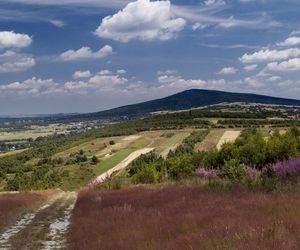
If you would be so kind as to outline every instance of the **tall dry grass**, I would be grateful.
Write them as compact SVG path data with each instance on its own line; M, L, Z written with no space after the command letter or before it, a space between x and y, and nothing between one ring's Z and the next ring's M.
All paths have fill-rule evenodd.
M91 189L82 191L79 195L72 218L71 226L68 237L71 249L181 249L300 249L300 195L296 193L275 194L267 193L253 193L245 191L237 191L231 192L202 190L198 188L174 186L150 188L142 187L113 191L95 190Z
M27 212L34 209L49 198L60 191L54 190L50 190L48 191L37 192L19 193L8 193L0 194L0 233L8 226L15 222L21 216Z

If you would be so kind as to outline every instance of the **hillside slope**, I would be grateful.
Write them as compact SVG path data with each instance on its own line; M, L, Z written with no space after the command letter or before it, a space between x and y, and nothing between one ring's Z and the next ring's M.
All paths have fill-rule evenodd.
M287 105L291 105L300 106L300 100L288 99L267 96L252 94L233 93L220 91L209 90L195 89L184 91L164 98L141 103L132 105L125 106L95 113L91 113L83 115L86 117L104 118L119 117L125 116L131 118L141 117L147 115L151 112L162 111L166 111L168 110L173 111L186 109L195 108L216 104L224 102L244 102L259 103L268 104Z

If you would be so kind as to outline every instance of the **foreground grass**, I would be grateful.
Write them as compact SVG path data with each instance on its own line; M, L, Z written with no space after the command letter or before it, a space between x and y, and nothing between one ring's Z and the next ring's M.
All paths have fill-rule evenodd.
M4 231L6 227L10 226L12 224L26 213L34 210L38 208L41 204L45 202L51 197L59 193L60 192L56 190L52 191L48 191L39 192L19 193L0 193L0 235Z
M299 193L287 193L281 194L259 192L255 193L246 191L211 191L193 187L186 187L175 185L168 186L153 186L139 187L115 191L95 190L85 190L80 193L73 215L68 239L72 249L243 249L300 249L300 204Z

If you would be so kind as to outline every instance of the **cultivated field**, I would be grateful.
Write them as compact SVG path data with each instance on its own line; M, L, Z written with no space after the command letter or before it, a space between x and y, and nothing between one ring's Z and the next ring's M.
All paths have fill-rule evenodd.
M152 186L150 187L139 187L115 191L85 190L80 192L72 218L68 239L71 249L203 249L259 249L284 249L300 249L300 242L300 203L299 194L288 193L283 194L219 191L212 192L199 189L176 186Z
M211 129L210 132L202 142L197 144L195 149L197 150L195 151L207 151L211 149L216 148L218 144L226 130L224 129Z
M11 132L0 132L0 141L11 140L17 140L15 141L25 140L30 138L35 139L38 137L42 137L54 134L55 133L65 133L67 126L65 125L55 124L51 124L53 125L45 126L32 126L31 129L23 131Z
M222 145L226 143L231 143L235 141L240 135L241 131L238 131L229 130L225 131L218 143L216 147L217 147L218 150L221 149Z
M165 138L161 143L156 149L156 150L162 157L166 158L168 154L170 151L175 149L181 144L184 139L190 135L190 133L188 132L176 132L174 135L169 138Z

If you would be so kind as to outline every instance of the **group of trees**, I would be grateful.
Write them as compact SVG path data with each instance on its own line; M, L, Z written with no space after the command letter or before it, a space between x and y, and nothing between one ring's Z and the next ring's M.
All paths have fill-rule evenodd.
M167 159L163 159L153 152L146 155L142 156L132 163L128 170L129 175L135 183L149 183L162 181L167 178L176 179L193 174L197 168L215 171L219 177L237 181L241 179L246 173L246 171L254 171L263 172L266 176L271 178L274 174L272 166L277 162L283 161L300 155L300 131L297 127L293 127L283 134L280 134L279 131L274 131L267 140L260 132L255 129L248 129L244 130L240 138L237 139L235 143L225 144L220 150L214 149L204 152L194 152L194 145L205 137L205 132L197 132L188 137L182 145L174 152L170 152Z
M149 183L158 182L170 177L171 178L176 179L180 177L191 173L195 167L194 167L197 161L197 156L194 152L195 145L200 142L205 138L208 133L208 130L204 130L200 131L194 132L189 136L183 142L175 151L171 151L168 155L166 159L164 159L155 152L151 152L138 158L129 166L128 171L129 175L135 183Z

